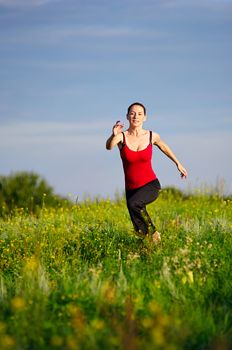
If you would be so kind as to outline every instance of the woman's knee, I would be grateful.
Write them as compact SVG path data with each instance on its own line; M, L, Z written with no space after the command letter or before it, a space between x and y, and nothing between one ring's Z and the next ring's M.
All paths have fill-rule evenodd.
M134 211L140 211L142 210L144 206L143 205L140 201L128 200L127 201L127 206L129 210Z

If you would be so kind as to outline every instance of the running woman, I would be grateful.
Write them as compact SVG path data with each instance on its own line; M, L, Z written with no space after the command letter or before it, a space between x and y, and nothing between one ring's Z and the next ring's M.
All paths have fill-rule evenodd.
M106 142L106 149L110 150L117 145L119 149L123 165L125 180L125 189L127 206L135 231L139 236L144 238L150 233L154 242L160 241L161 237L159 232L156 229L146 209L146 205L156 200L159 194L161 187L160 183L152 167L151 161L152 157L153 145L157 146L160 150L176 164L182 178L187 178L187 172L170 148L160 137L158 133L144 129L143 124L147 119L145 106L139 102L135 102L128 107L127 118L129 125L127 130L123 132L124 125L118 120L113 127L112 134Z

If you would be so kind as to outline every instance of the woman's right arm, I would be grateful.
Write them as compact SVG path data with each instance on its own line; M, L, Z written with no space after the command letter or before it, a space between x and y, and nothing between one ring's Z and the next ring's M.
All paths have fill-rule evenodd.
M118 144L123 141L122 128L123 130L124 125L119 123L121 122L119 120L113 127L112 131L112 135L107 139L106 144L106 149L109 150L110 150Z

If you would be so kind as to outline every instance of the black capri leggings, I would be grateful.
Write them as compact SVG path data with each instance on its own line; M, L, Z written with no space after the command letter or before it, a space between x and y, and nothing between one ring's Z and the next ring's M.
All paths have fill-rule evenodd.
M151 232L151 233L155 232L155 227L146 209L146 205L156 200L159 194L161 187L160 183L158 179L150 182L143 186L133 190L126 190L126 198L128 210L135 230L136 232L145 236L146 235Z

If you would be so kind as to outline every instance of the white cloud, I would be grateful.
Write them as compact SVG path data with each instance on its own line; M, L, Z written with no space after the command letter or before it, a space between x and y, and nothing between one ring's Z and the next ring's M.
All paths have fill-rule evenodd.
M6 7L30 7L44 5L44 4L57 1L58 0L0 0L0 5L2 5Z
M74 122L70 123L60 122L51 122L36 122L6 123L1 126L0 133L0 148L5 149L3 148L9 147L14 149L17 151L20 147L29 146L31 147L40 145L42 147L52 145L59 143L59 146L65 147L69 147L72 145L77 146L83 144L83 142L87 142L89 146L97 147L101 145L102 133L105 130L109 128L109 124L105 121L95 122Z
M189 1L183 0L161 0L159 4L165 7L171 7L169 8L179 7L200 7L198 8L207 7L205 6L210 7L212 8L219 7L226 5L231 5L231 0L187 0Z
M45 25L42 27L34 26L30 28L29 32L27 28L17 28L17 34L15 30L10 30L2 36L0 33L0 39L3 44L16 43L20 44L26 43L47 44L68 44L72 43L76 48L80 43L79 39L91 39L98 40L105 39L114 40L118 39L123 40L134 38L146 39L147 38L170 37L174 34L171 33L151 30L133 28L133 26L113 26L107 25L103 26L101 25L85 26L66 26L56 27L49 25ZM132 48L138 48L135 44ZM111 49L113 49L115 42L112 45ZM80 45L84 45L83 40Z
M137 29L133 27L125 26L116 26L118 27L110 26L99 25L95 26L85 26L78 28L66 28L58 30L54 30L54 34L59 37L82 37L105 38L127 38L136 37L134 38L143 37L151 37L163 35L163 34L157 31L149 31L145 30Z

